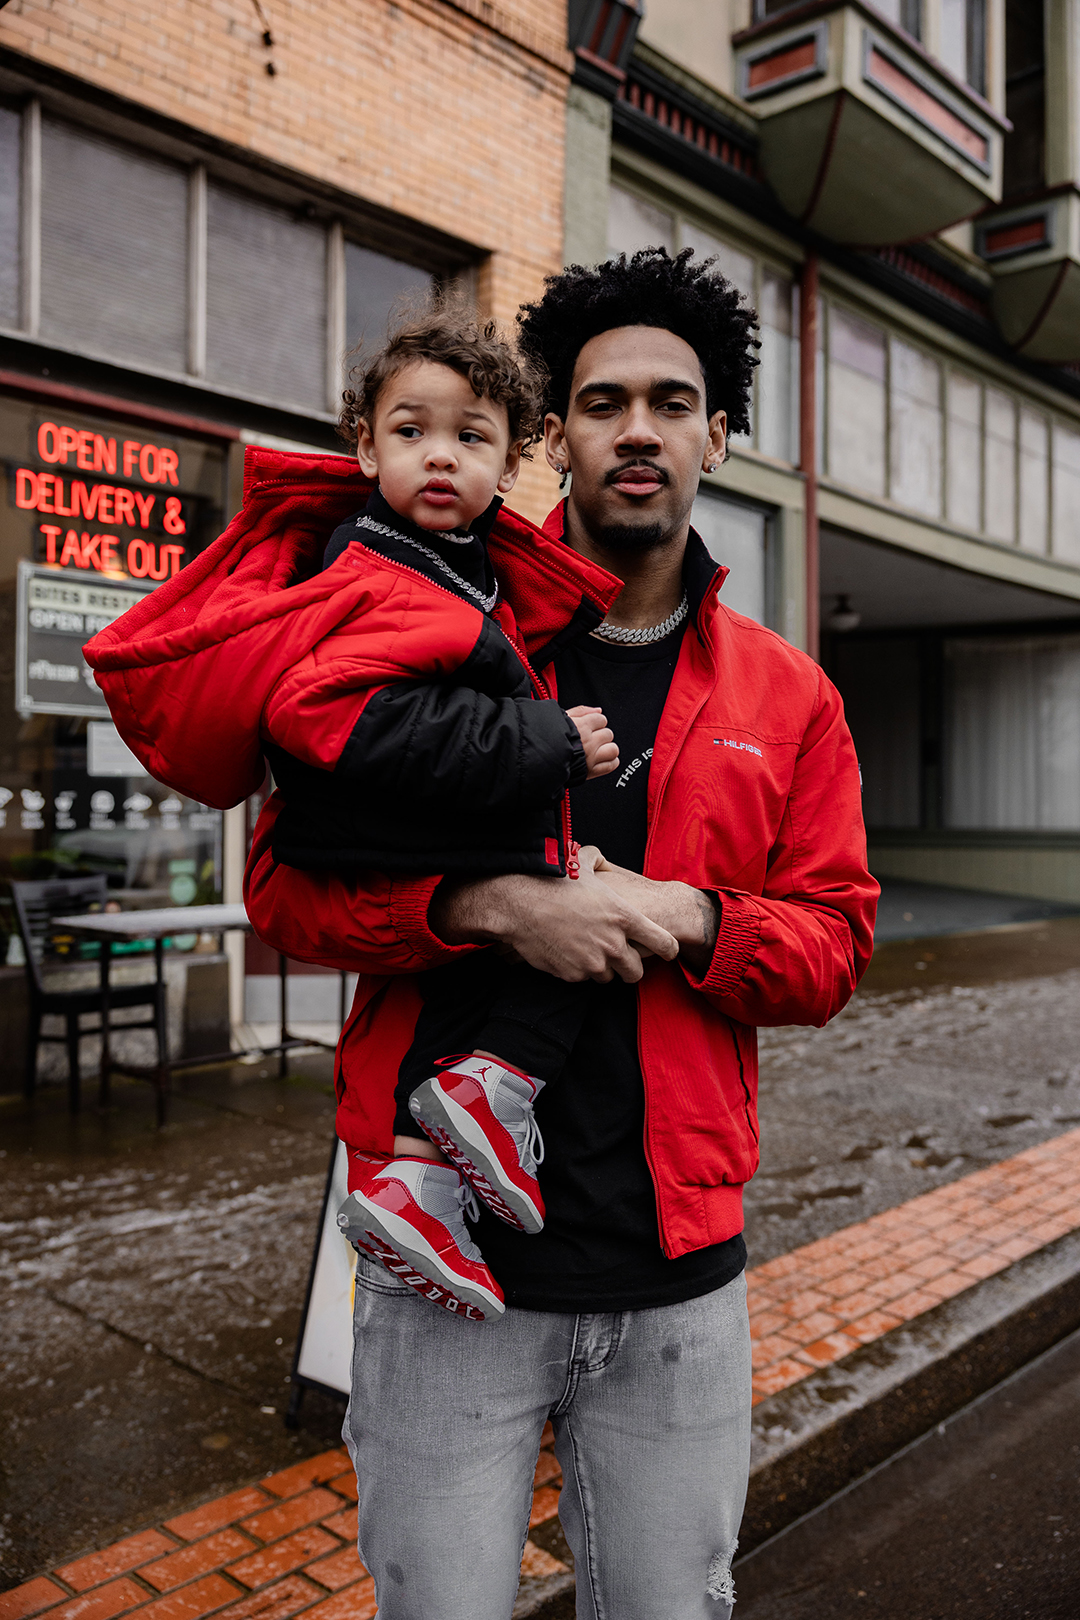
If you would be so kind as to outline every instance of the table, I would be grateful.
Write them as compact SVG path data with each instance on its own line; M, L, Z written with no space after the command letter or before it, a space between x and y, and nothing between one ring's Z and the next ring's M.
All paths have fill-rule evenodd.
M279 1075L284 1078L288 1051L300 1047L320 1047L333 1050L331 1043L292 1035L288 1028L286 995L289 959L279 952L279 975L281 986L280 1039L275 1044L192 1058L169 1060L167 1047L166 986L164 976L164 947L166 938L196 933L223 933L234 930L251 931L253 927L242 904L210 905L88 913L54 918L53 925L99 942L102 1003L102 1049L98 1099L103 1106L109 1102L109 1083L112 1072L122 1072L149 1079L155 1086L158 1126L163 1125L172 1072L181 1068L234 1060L255 1055L280 1054ZM113 945L117 941L153 940L155 972L154 1025L158 1049L158 1062L150 1066L115 1063L110 1052L110 971ZM341 1023L345 1020L346 974L341 974Z

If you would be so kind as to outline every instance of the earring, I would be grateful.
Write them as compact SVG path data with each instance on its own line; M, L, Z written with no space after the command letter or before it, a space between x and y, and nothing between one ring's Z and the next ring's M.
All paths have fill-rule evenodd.
M564 474L565 470L562 463L555 463L555 470L560 476Z
M560 490L565 489L569 475L569 470L561 463L556 463L555 470L560 476Z

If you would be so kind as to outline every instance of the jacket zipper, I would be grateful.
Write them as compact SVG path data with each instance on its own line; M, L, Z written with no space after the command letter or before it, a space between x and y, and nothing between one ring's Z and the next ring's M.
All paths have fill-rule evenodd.
M572 837L569 790L563 796L562 816L566 871L570 878L577 879L581 873L578 858L580 846ZM549 699L551 694L543 680L532 667L526 654L516 647L501 625L493 617L491 621L523 665L536 692ZM417 569L393 559L380 557L380 560L417 577L457 601L465 601L465 605L474 606L456 593L442 586Z
M580 874L580 864L578 858L580 846L572 835L569 789L563 795L562 808L563 834L565 851L565 862L567 877L577 880ZM549 699L551 695L547 685L532 667L526 654L515 646L501 625L497 627L525 668L536 690Z
M661 1202L651 1138L652 1111L641 1039L641 1021L638 1017L638 1056L644 1082L645 1112L644 1149L654 1188L659 1230L663 1244L667 1236L664 1212ZM659 821L663 798L677 758L690 730L704 706L707 696L706 691L692 711L671 750L668 762L654 801L654 813L647 838L644 867L648 868L654 830ZM704 596L712 590L712 579ZM742 1070L741 1054L739 1054L740 1075Z

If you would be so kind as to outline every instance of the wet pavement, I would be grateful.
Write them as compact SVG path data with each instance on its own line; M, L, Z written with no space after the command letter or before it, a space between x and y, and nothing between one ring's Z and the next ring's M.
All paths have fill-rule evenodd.
M331 1061L320 1053L296 1056L284 1082L272 1066L191 1072L180 1080L165 1132L155 1133L149 1087L118 1083L113 1112L68 1119L62 1086L43 1086L31 1115L16 1101L0 1102L0 1308L4 1410L0 1455L7 1496L0 1507L0 1584L5 1586L336 1443L341 1404L309 1392L296 1435L282 1426L289 1372L332 1133ZM747 1194L747 1239L755 1265L1080 1124L1080 919L1065 918L964 936L885 945L854 1003L826 1030L763 1031L761 1091L763 1167Z
M1079 914L1079 905L888 879L882 881L875 930L876 945L902 939L920 938Z
M760 1032L761 1168L744 1195L751 1266L896 1205L1080 1124L1080 918L1067 918L954 937L882 946L851 1004L823 1030L792 1028Z
M736 1565L738 1620L959 1620L1074 1620L1080 1610L1080 1334L1074 1334L1016 1375Z
M289 1374L331 1138L333 1111L329 1053L298 1055L285 1082L246 1067L187 1073L164 1132L155 1132L150 1087L116 1081L114 1109L104 1117L91 1107L72 1122L62 1087L41 1087L33 1116L11 1101L0 1114L2 1205L0 1212L0 1374L4 1391L0 1454L4 1497L0 1511L0 1568L3 1585L324 1448L340 1437L340 1404L309 1392L300 1433L290 1434L282 1424Z

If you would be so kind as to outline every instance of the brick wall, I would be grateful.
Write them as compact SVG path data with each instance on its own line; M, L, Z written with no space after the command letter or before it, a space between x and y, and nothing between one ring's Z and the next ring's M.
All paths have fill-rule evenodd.
M297 0L262 0L275 40L268 51L252 0L175 0L170 6L133 0L12 0L0 13L0 43L286 166L463 239L491 256L479 280L484 308L509 323L521 301L538 293L544 275L561 267L565 106L571 61L565 46L565 0ZM519 484L516 504L533 516L544 515L558 492L541 456Z

